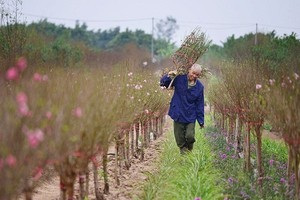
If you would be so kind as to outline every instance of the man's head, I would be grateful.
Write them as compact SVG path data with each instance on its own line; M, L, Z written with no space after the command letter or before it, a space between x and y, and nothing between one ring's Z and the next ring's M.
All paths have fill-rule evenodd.
M202 70L202 69L201 65L197 64L193 64L189 70L188 77L189 81L196 81L196 79L200 77Z

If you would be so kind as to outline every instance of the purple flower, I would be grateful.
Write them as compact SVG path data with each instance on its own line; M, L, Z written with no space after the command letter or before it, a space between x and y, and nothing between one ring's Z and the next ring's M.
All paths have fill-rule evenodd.
M273 159L269 160L270 167L271 166L272 166L274 162L274 160Z
M222 154L221 156L220 154L221 159L223 160L227 158L227 155L226 154Z
M286 180L283 178L281 178L280 181L283 185L284 184L286 183Z
M201 197L197 197L193 200L201 200Z

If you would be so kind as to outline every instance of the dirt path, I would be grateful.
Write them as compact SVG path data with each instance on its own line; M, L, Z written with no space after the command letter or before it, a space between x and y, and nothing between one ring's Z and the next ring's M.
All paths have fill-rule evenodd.
M120 185L117 185L114 179L114 156L109 157L110 162L108 163L110 191L109 195L105 195L105 200L128 200L137 199L138 195L142 192L142 187L147 178L145 172L154 173L157 169L156 161L159 159L159 156L162 149L162 144L166 139L165 134L156 140L152 141L149 147L145 150L145 154L144 161L139 161L141 160L132 157L131 164L130 170L122 169L122 175L120 175ZM59 200L59 179L60 178L56 177L51 181L38 188L33 197L34 200ZM95 200L93 177L92 170L90 173L90 179L89 200ZM166 133L170 127L170 120L167 116L167 122L164 127L164 133ZM100 190L103 191L103 178L99 181L101 186ZM75 193L78 194L78 186L76 183L75 188Z

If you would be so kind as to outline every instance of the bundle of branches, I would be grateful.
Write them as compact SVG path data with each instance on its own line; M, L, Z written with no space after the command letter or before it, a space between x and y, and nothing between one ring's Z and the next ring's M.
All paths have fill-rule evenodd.
M169 71L168 75L172 78L172 80L168 88L169 89L171 89L171 86L176 76L180 75L187 74L191 66L206 52L210 45L211 41L208 40L205 34L206 33L201 32L200 28L196 28L187 36L179 49L172 55L173 62L176 68L174 71ZM208 74L211 74L207 68L202 67L202 70L199 78L207 78Z
M196 28L186 37L181 46L173 55L172 57L177 71L177 74L187 74L189 69L207 50L208 49L211 42L207 38L205 34L206 33L201 32L200 28Z

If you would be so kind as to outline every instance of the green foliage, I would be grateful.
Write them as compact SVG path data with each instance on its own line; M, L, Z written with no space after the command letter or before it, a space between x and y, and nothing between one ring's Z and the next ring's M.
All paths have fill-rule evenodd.
M5 66L4 70L9 66L13 64L17 58L23 55L25 43L26 43L27 31L24 25L20 23L18 18L20 14L19 12L22 2L19 0L14 0L11 3L7 2L0 2L0 12L1 16L0 21L0 64Z
M82 42L86 45L91 48L97 49L112 50L119 49L129 43L134 43L138 46L146 49L151 50L152 40L152 35L146 33L142 30L130 31L132 30L127 29L123 32L120 31L120 27L112 28L114 29L92 31L88 29L87 25L84 22L81 26L77 21L74 29L66 27L62 25L56 25L47 21L45 18L37 23L28 24L28 28L35 30L38 33L47 37L53 38L57 38L67 34L70 38L69 37L70 41L78 41ZM161 38L157 39L153 38L154 46L154 52L159 56L163 57L168 56L173 52L175 48L175 44L170 42L170 39ZM168 32L168 37L170 38L175 31L176 20L173 20L172 31L168 29L166 32Z

